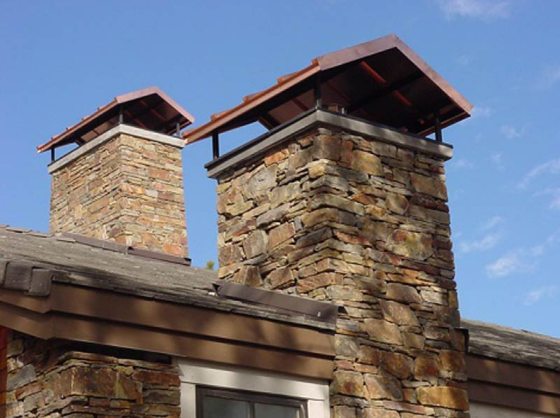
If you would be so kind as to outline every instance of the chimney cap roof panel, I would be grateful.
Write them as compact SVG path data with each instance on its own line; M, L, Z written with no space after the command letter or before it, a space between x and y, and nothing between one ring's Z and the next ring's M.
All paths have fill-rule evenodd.
M149 87L144 89L138 90L115 97L111 102L98 108L95 112L85 117L78 123L68 128L63 132L54 136L47 142L37 147L38 153L72 143L83 144L98 136L104 132L119 124L119 116L122 112L123 122L157 132L168 134L175 132L178 124L181 129L193 123L194 117L165 93L156 87Z
M303 69L278 78L277 83L269 88L245 97L239 105L215 115L207 123L184 133L183 137L189 143L257 121L269 129L279 126L293 118L294 108L299 108L298 113L308 111L314 104L297 98L308 93L313 94L315 83L319 83L324 105L340 105L352 116L387 125L415 134L426 136L436 131L437 117L441 127L446 127L470 116L472 105L401 40L396 35L389 35L378 39L334 52L313 59L310 65ZM388 102L393 103L386 108Z

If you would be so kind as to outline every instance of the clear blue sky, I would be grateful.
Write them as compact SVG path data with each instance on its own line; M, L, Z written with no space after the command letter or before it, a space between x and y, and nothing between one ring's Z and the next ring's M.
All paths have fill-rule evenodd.
M560 253L560 137L557 126L560 113L560 2L552 0L410 0L158 1L0 1L0 223L47 231L50 181L46 168L50 156L35 154L38 145L119 94L156 84L196 116L199 124L207 120L210 114L237 104L243 96L270 85L280 75L302 68L315 56L395 32L476 106L473 118L446 130L444 138L455 146L455 157L448 165L448 182L462 316L560 336L560 277L557 264ZM215 184L205 176L203 165L211 156L210 144L203 141L184 150L185 181L191 255L197 266L216 258Z

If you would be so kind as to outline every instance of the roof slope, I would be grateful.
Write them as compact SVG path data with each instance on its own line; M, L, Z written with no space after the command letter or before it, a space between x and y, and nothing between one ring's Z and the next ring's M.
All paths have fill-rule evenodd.
M34 266L53 269L64 274L55 277L55 281L88 288L100 289L142 297L228 312L321 329L332 329L333 325L305 315L270 305L241 301L219 296L216 291L216 286L224 285L215 272L190 267L180 263L119 252L112 249L113 245L108 244L106 248L85 244L68 237L49 236L28 230L0 226L0 270L7 263L15 261L29 263ZM477 321L463 320L462 325L469 330L469 353L495 359L560 371L560 339L529 332ZM28 294L40 296L48 292L48 287L42 286L30 281L26 290ZM3 270L0 275L0 288L10 286L4 279Z
M555 338L523 330L514 329L498 325L472 320L462 320L462 325L469 330L469 353L515 363L531 365L553 370L560 371L560 339Z
M256 121L271 129L282 124L315 106L315 92L319 90L324 105L340 105L348 114L424 136L433 132L438 124L444 127L468 117L472 108L471 104L411 49L394 34L315 58L308 67L278 78L276 84L266 89L245 97L239 105L212 116L210 121L185 133L184 138L189 143Z
M50 236L28 230L0 226L0 262L20 261L34 266L60 271L63 275L55 275L53 280L63 283L117 292L193 306L206 308L320 328L330 329L333 325L306 315L266 303L257 304L218 296L217 289L225 284L217 278L217 272L190 267L185 264L113 250L119 246L108 242L106 248L82 243L68 236ZM303 303L317 304L318 302L301 299ZM21 289L33 294L33 288ZM0 289L2 286L2 275L0 275ZM139 250L138 254L148 253Z
M79 237L50 237L30 231L0 226L0 325L39 339L57 339L161 354L242 367L249 367L274 372L281 372L314 379L328 379L332 377L334 352L334 322L323 319L323 309L336 314L336 306L256 289L247 298L245 286L220 284L213 272L191 268L181 259L145 251L139 251L105 241L84 240Z

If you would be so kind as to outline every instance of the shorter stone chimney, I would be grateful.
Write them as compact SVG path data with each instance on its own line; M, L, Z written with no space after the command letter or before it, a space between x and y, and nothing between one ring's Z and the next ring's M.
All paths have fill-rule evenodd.
M182 257L188 257L181 152L184 143L174 135L193 121L193 117L157 88L150 88L117 97L110 103L38 148L40 152L51 150L53 161L49 166L49 172L52 176L50 227L52 233L74 233L98 239L114 241L121 244ZM54 159L54 148L75 142L79 146L59 159Z

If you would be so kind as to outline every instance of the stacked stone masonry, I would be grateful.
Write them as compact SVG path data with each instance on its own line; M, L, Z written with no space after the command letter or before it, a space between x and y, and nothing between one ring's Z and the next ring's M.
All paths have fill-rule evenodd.
M7 375L7 359L6 350L7 346L8 330L4 328L0 327L0 418L6 418L6 397Z
M187 241L183 185L181 149L173 146L125 134L120 134L52 173L51 210L50 226L52 232L70 232L150 250L164 252L183 257L187 255Z
M345 308L337 323L336 348L336 367L331 388L331 401L334 417L353 418L373 418L468 417L463 334L458 330L459 318L443 161L437 157L398 147L381 141L327 128L316 128L289 140L249 163L245 162L218 177L219 249L220 277L227 280L333 302Z
M46 342L16 334L10 340L7 347L7 366L8 372L6 417L11 418L23 417L76 418L119 417L127 416L144 417L178 418L180 414L180 385L178 371L173 365L119 358L103 355L68 350L63 343Z

